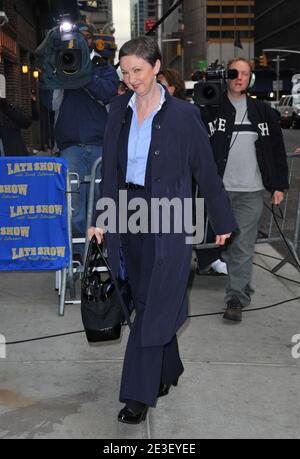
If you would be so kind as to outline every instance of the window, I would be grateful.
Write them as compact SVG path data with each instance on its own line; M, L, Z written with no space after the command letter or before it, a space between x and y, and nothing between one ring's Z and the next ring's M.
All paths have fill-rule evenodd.
M294 104L295 105L300 105L300 95L295 95L297 96L293 96Z

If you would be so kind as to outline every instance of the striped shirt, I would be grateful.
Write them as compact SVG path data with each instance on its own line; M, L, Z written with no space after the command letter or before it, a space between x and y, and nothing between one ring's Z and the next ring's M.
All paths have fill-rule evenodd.
M236 110L236 116L234 130L232 135L230 151L224 177L224 186L227 191L250 192L256 192L264 189L262 178L257 160L255 144L258 138L258 134L249 120L247 110L247 101L246 96L240 100L230 99L230 101Z

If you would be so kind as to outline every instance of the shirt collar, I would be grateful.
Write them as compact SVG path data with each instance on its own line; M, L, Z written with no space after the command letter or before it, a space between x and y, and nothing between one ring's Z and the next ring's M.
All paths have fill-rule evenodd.
M157 83L157 87L158 86L161 93L161 96L159 105L157 110L160 111L163 105L166 100L166 92L163 86ZM136 107L136 93L134 93L130 99L128 103L127 107L131 107L134 110Z

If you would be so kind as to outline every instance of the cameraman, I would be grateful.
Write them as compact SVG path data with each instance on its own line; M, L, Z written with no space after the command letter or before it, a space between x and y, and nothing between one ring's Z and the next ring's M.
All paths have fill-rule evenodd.
M118 76L113 66L107 64L101 56L95 52L93 38L94 28L91 24L79 23L76 29L84 35L90 51L93 65L92 81L84 87L79 89L41 90L41 100L48 109L55 111L55 140L61 156L67 161L70 172L78 173L81 183L86 175L90 175L93 164L102 154L103 138L108 115L106 106L117 93L119 82ZM86 214L88 198L88 185L82 185L79 194L73 193L72 198L72 204L73 212L72 221L73 235L77 237L84 237L86 228ZM78 252L82 255L84 248L80 245Z
M251 296L254 292L251 286L252 267L259 222L263 208L265 188L271 193L272 204L278 205L284 200L284 191L288 189L288 170L286 154L282 134L277 115L272 108L260 101L249 97L247 91L252 77L250 64L244 57L231 60L228 64L228 69L236 69L238 73L237 79L227 81L227 90L219 107L211 106L201 107L202 116L209 133L219 173L223 178L225 188L228 193L233 211L239 227L239 231L228 246L227 250L222 254L228 268L229 280L226 291L225 301L228 306L224 315L224 319L240 322L242 318L242 309L251 303Z

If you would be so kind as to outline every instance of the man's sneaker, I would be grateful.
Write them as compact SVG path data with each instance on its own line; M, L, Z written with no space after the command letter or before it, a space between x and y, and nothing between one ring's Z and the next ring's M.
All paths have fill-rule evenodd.
M233 298L227 302L227 308L224 314L223 318L229 320L239 322L243 321L242 320L242 310L243 306L238 298L239 297L233 296Z
M217 273L225 275L228 275L228 272L226 263L219 259L217 260L211 264L211 268Z

